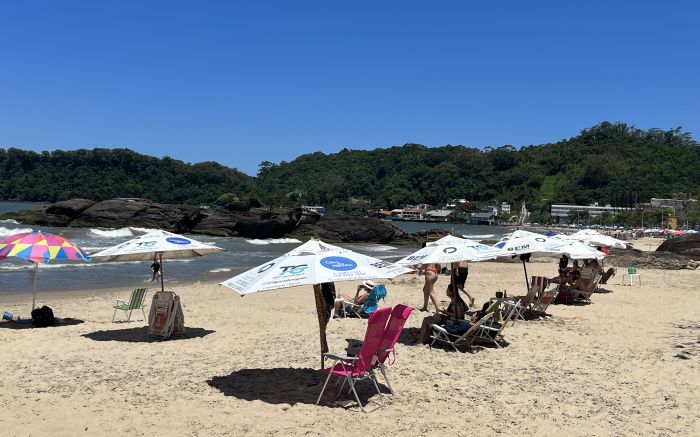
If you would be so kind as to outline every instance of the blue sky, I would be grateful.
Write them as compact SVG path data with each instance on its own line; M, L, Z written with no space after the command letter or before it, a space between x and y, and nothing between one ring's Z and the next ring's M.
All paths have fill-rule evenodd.
M538 144L575 136L582 129L604 120L629 122L643 129L682 127L700 139L700 6L695 2L550 1L345 1L0 1L0 146L44 150L126 146L142 153L194 162L213 160L255 175L259 162L289 160L304 153L385 147L412 142L433 146L459 144L476 147Z

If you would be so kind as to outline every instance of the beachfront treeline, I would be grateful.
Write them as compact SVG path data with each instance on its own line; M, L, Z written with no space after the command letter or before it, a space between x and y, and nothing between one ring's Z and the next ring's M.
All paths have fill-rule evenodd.
M165 203L214 204L236 200L253 204L288 206L304 204L322 205L339 212L363 214L367 209L400 207L406 204L426 203L438 205L454 198L464 198L479 202L504 201L518 207L520 201L526 201L530 211L545 213L551 203L608 203L618 206L630 206L653 197L670 197L682 192L697 197L700 193L700 145L679 128L665 131L658 129L643 130L621 123L604 122L582 131L579 135L556 143L515 148L510 146L480 148L459 146L427 147L416 144L373 150L342 150L334 154L315 153L303 155L290 162L273 163L268 161L261 163L257 178L213 162L190 164L169 158L155 158L124 149L101 149L36 153L17 149L0 149L0 198L34 201L55 201L78 197L100 200L117 197L143 197Z

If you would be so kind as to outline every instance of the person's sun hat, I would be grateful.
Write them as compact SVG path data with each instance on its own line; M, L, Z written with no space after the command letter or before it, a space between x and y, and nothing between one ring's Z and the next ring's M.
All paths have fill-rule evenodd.
M363 282L362 285L369 290L371 290L375 287L375 283L374 282L370 280L367 280Z

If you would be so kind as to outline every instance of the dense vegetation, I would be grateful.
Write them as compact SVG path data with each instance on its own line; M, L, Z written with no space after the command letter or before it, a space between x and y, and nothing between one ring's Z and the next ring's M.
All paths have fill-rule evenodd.
M517 210L520 201L525 200L530 210L545 216L550 203L605 204L628 207L653 197L671 197L680 193L696 197L700 194L700 145L679 128L667 131L657 129L641 130L625 124L604 122L581 132L578 136L552 144L516 148L509 146L481 149L460 146L428 147L415 144L376 150L342 150L335 154L314 153L301 156L291 162L262 162L257 179L213 162L189 164L166 157L162 159L141 155L126 149L102 149L35 153L16 149L0 150L0 198L38 201L53 201L77 197L99 200L116 197L143 197L162 202L209 204L237 200L275 205L320 204L345 213L363 213L370 208L387 208L422 202L437 205L453 198L464 198L478 202L507 201Z
M0 149L0 198L33 201L54 201L80 197L96 200L101 200L118 197L141 197L168 203L209 204L226 193L237 195L249 195L254 179L238 171L213 162L189 164L166 157L161 159L139 154L127 149L102 149L46 152L38 153L11 148L7 150Z
M371 207L395 207L422 202L437 205L455 197L478 201L507 201L517 209L520 201L525 200L530 211L545 212L551 203L567 203L588 204L596 202L618 206L630 206L653 197L668 198L679 192L700 195L700 145L679 128L667 131L656 129L645 131L620 123L605 122L580 132L578 136L552 144L524 147L519 150L511 146L481 149L460 146L426 147L416 144L366 151L352 151L345 149L335 154L312 153L278 165L267 162L261 164L256 187L263 201L269 203L301 202L326 205L343 211Z

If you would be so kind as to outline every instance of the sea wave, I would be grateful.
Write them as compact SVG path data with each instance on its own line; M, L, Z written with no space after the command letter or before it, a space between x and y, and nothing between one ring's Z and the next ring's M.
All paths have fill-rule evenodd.
M264 239L266 240L258 239L252 239L246 240L247 243L257 245L280 244L286 244L301 243L301 241L293 238L278 238L276 239Z
M0 227L0 237L5 237L11 235L22 233L28 233L33 231L33 229L29 228L10 228Z
M232 271L232 268L216 268L208 271L209 273L213 273L228 272Z
M135 235L132 232L132 228L126 227L124 228L103 230L105 229L96 229L92 228L87 232L96 236L109 238L124 237L130 237Z
M0 220L0 223L15 224L19 224L19 222L17 220L13 219L2 219L4 220Z
M370 245L353 245L352 247L358 250L368 252L384 252L393 251L398 248L391 246L387 245L375 244Z

